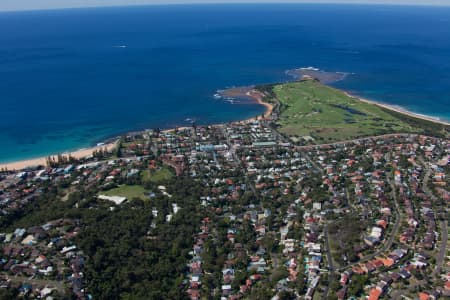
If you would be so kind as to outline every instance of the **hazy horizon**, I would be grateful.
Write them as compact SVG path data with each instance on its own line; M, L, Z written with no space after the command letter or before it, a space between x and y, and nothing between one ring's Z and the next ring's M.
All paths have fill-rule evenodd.
M55 9L93 7L122 6L147 5L165 5L188 4L231 4L246 3L250 4L267 3L310 3L333 4L351 4L384 5L411 5L434 6L450 6L450 0L363 0L284 0L279 2L272 0L233 0L229 1L223 0L171 0L167 1L155 0L72 0L4 0L0 2L0 11L13 11L36 10Z

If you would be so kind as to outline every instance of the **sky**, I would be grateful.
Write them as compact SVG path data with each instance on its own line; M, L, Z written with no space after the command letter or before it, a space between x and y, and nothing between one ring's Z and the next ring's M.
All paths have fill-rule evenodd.
M283 0L279 1L273 0L168 0L164 1L160 0L0 0L0 11L32 10L41 9L52 9L65 8L86 7L109 6L138 5L155 4L177 4L200 3L266 3L271 2L278 3L282 2L289 3L299 3L303 2L316 3L347 3L370 4L390 4L413 5L443 5L450 6L450 0Z

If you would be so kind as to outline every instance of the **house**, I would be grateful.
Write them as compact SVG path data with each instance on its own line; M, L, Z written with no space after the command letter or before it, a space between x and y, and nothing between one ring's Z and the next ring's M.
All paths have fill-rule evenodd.
M226 296L230 295L230 294L232 290L232 289L231 285L222 285L221 289L222 291L222 295Z
M430 299L430 295L429 294L424 292L421 292L418 294L419 300L428 300Z
M397 273L399 274L401 278L406 279L407 279L411 277L411 273L408 271L404 269L401 270Z
M380 258L378 259L382 262L385 267L392 267L390 266L394 265L395 261L391 258L387 257L389 258Z
M378 237L372 236L368 236L364 238L364 242L369 246L372 247L376 245L380 242L380 239Z
M61 251L62 254L65 254L76 249L77 248L74 244L73 246L65 247L63 247L63 249Z
M340 284L344 286L345 285L348 283L349 278L349 274L346 272L345 272L341 274L340 283Z
M382 293L382 291L378 288L372 288L370 291L369 295L368 300L378 300L380 297Z
M40 291L40 294L41 298L44 298L48 296L52 293L54 289L46 287L44 288Z
M33 235L29 234L31 235L29 235L25 238L23 239L21 243L22 245L26 245L31 246L36 243L36 241Z
M18 238L21 238L26 232L26 230L24 229L19 228L14 231L14 236Z

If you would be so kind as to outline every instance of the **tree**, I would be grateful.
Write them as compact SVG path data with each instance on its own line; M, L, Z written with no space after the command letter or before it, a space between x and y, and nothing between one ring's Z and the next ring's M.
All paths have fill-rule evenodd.
M279 268L273 271L272 276L272 281L275 283L281 280L282 279L286 278L290 275L284 266L280 266Z
M355 296L359 296L363 293L364 289L364 287L366 284L368 280L368 276L366 275L353 275L352 278L351 283L348 290L348 295Z
M291 300L296 299L296 298L295 294L291 291L283 291L279 293L278 296L280 300Z

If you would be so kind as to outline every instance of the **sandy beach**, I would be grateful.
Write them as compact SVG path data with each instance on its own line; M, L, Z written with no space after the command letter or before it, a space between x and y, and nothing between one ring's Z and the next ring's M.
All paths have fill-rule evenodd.
M20 170L25 168L30 167L41 165L46 166L46 158L49 156L44 156L46 157L41 157L33 159L26 160L8 163L0 163L0 169L5 168L9 170ZM85 158L91 156L95 150L106 149L110 151L116 147L117 142L113 142L115 143L110 143L99 146L88 148L84 148L76 151L70 152L66 152L60 154L66 156L70 155L77 159ZM51 157L55 157L59 154L55 154L53 155L48 155Z
M419 114L409 111L401 107L396 106L383 103L359 97L351 94L347 92L345 92L346 95L353 98L357 99L360 101L374 105L393 111L412 117L432 122L443 125L450 126L450 122L447 122L435 117Z
M343 92L348 96L370 104L374 105L416 118L425 120L443 125L450 126L450 123L433 117L414 113L400 107L358 97L347 92ZM255 100L258 104L263 105L266 109L264 113L264 118L270 118L275 107L271 104L263 101L264 96L260 91L247 88L243 89L236 88L232 90L234 96L241 96L243 92L249 97ZM47 156L38 158L8 163L0 163L0 169L5 168L9 170L20 170L29 167L41 165L45 166ZM115 148L118 142L114 142L99 146L81 149L73 152L60 153L65 156L70 155L78 159L86 158L92 155L93 151L103 149L106 147L109 151ZM260 116L256 116L245 120L237 121L237 123L250 122L260 119ZM175 129L168 129L161 132L169 132ZM177 129L181 130L188 127L180 127ZM58 154L50 155L51 156L55 156Z
M264 116L265 118L269 118L271 115L273 111L274 107L272 104L263 101L263 95L262 93L254 89L246 93L246 95L256 100L258 104L263 105L266 109Z

